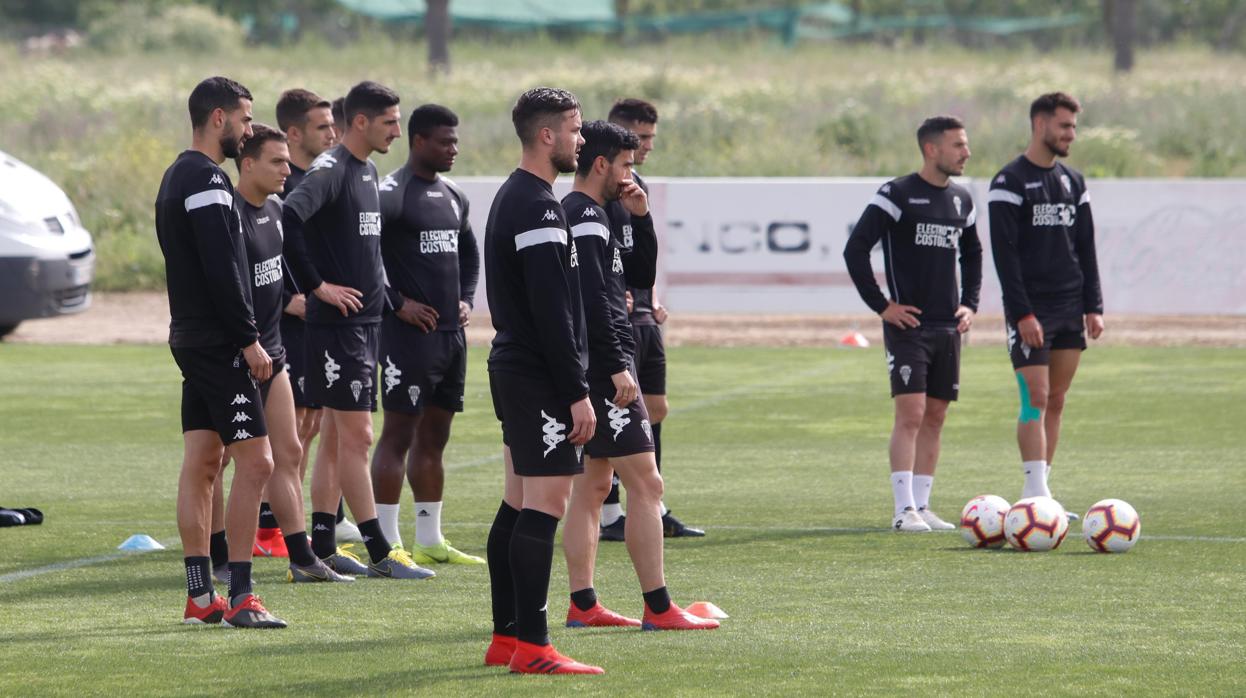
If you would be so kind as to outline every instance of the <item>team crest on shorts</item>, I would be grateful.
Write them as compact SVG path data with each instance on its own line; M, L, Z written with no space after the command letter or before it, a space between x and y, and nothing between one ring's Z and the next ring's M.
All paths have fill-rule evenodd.
M641 422L640 426L643 432L648 439L652 441L652 431L650 421L644 418Z
M421 392L420 386L416 385L413 385L408 387L408 393L411 404L413 407L418 405Z
M354 398L356 402L358 402L363 386L361 381L357 380L353 380L350 384L350 389Z
M900 367L899 373L906 387L909 383L912 372L912 368L908 365L904 365Z
M300 376L297 378L297 382L300 393L305 393L305 380L304 376Z

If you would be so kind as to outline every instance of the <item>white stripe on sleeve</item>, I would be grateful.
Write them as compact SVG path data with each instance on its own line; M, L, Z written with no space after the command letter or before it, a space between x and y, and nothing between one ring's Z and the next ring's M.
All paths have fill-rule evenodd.
M573 238L577 238L585 236L597 236L608 241L610 236L609 230L603 224L596 222L582 222L573 226L571 230Z
M1090 195L1088 191L1085 191L1081 196L1078 203L1078 206L1090 203Z
M563 228L542 228L526 231L515 236L516 251L536 245L546 243L557 243L565 246L567 243L567 233Z
M897 205L893 202L879 194L875 194L869 203L878 207L891 216L897 223L901 217L901 211Z
M226 191L222 189L210 189L192 195L186 198L184 202L185 210L189 212L195 209L211 205L219 204L228 207L232 206L232 196Z
M996 202L1007 203L1020 206L1025 202L1022 196L1013 192L1003 189L991 189L988 194L988 202Z
M976 207L971 210L966 219L965 223L965 227L967 228L975 225L976 221Z

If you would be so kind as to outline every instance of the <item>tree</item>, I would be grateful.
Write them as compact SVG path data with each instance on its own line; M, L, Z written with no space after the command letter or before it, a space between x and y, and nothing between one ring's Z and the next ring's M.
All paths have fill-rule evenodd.
M438 74L448 75L450 71L450 61L449 48L451 25L451 20L449 12L449 0L427 0L427 13L425 19L426 38L428 45L428 61L430 76L434 76Z
M1113 41L1114 49L1114 67L1117 72L1130 72L1134 65L1134 45L1136 38L1136 25L1135 0L1104 0L1104 11L1106 24Z

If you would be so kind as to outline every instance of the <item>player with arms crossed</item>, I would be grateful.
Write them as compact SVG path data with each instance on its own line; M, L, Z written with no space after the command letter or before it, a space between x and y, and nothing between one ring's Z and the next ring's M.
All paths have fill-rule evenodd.
M374 507L367 454L372 442L372 418L380 319L385 297L385 277L380 254L380 209L377 171L369 157L372 152L388 152L390 142L401 134L397 93L375 82L365 81L353 87L345 99L346 122L341 142L317 158L301 184L284 200L285 257L300 287L311 292L307 299L308 400L324 407L326 423L331 423L336 436L336 457L317 460L313 475L312 550L338 573L421 580L434 574L415 565L405 551L392 547L381 530ZM338 482L357 521L371 562L366 567L336 548L334 530L338 500L325 498L326 482Z
M496 414L502 425L505 471L504 496L488 535L487 556L492 599L493 637L484 657L487 665L506 666L519 673L602 674L602 668L583 664L558 653L549 641L547 618L548 594L557 525L565 512L574 476L583 471L581 447L593 436L597 423L585 377L587 340L578 282L578 256L563 209L551 188L559 173L575 172L582 137L580 104L569 91L539 86L521 94L512 111L512 121L523 148L520 165L499 189L489 210L484 245L489 310L496 331L488 360L490 387Z
M400 546L399 515L404 466L415 498L416 524L412 555L417 564L447 563L484 565L485 559L458 551L445 540L440 527L445 473L442 459L455 413L463 411L467 357L465 331L473 305L480 264L477 242L468 217L468 202L462 191L439 173L451 171L458 151L458 117L445 107L428 103L414 110L408 121L409 162L383 179L380 188L382 219L381 249L391 288L391 305L396 311L384 314L381 331L381 392L385 417L371 466L377 512L387 538Z
M915 532L955 529L929 509L929 503L940 447L941 432L950 402L958 398L961 343L960 335L970 329L978 306L982 274L982 251L976 228L976 211L968 190L949 179L962 173L971 152L963 123L953 116L927 118L916 132L924 161L921 170L882 185L853 229L844 251L845 263L862 299L883 318L884 340L895 413L889 449L894 506L892 526L896 531ZM870 250L881 241L890 301L879 290L870 261ZM959 293L957 281L958 253L961 274Z
M665 584L661 503L663 483L656 464L648 416L632 373L634 346L626 305L626 286L651 287L656 273L657 244L645 191L631 178L638 138L623 127L600 120L583 125L584 139L572 192L563 199L579 261L580 288L587 322L589 345L588 384L599 427L584 449L588 459L583 473L576 476L563 538L572 600L566 622L569 627L606 626L642 626L646 629L711 629L720 626L717 620L696 618L673 604ZM600 528L601 501L611 487L612 474L617 472L628 492L627 548L641 585L644 606L643 621L627 618L607 609L597 599L593 579ZM619 242L611 233L605 206L608 201L618 201L629 213L636 233L628 263L632 270L626 273Z
M657 300L652 282L642 285L629 283L632 306L628 309L635 350L634 356L639 385L650 420L657 466L660 473L662 464L662 425L669 409L666 394L666 360L661 326L667 320L667 311ZM658 113L653 104L633 97L617 100L608 114L608 120L636 134L639 143L634 156L634 166L642 166L653 149L657 131ZM616 475L602 508L601 540L625 541L626 518L620 503L619 482ZM623 250L624 267L629 270L637 266L629 263L635 235L630 213L619 201L607 202L606 208L610 221L612 235L619 239ZM665 537L700 537L705 535L704 530L686 525L665 508L661 503L663 531ZM648 195L648 187L634 168L630 176Z
M178 485L177 518L184 554L188 595L184 623L226 623L234 627L281 628L287 624L269 613L251 590L251 549L256 531L261 493L274 469L258 384L272 375L272 361L260 342L251 304L246 252L231 181L219 164L238 155L242 141L251 135L251 95L245 87L226 77L211 77L197 84L187 103L193 131L191 148L182 152L164 174L155 205L157 235L165 261L171 320L169 344L183 377L181 411L185 454ZM215 594L209 553L213 489L227 448L236 465L225 523L229 545L229 601Z
M1003 294L1009 351L1019 388L1021 405L1016 433L1025 477L1022 497L1051 496L1047 480L1058 441L1065 399L1086 346L1086 334L1097 340L1104 330L1102 293L1097 263L1090 199L1083 176L1056 159L1067 156L1075 137L1080 104L1068 94L1056 92L1039 96L1030 107L1031 141L1025 152L1003 168L992 181L988 194L992 251Z

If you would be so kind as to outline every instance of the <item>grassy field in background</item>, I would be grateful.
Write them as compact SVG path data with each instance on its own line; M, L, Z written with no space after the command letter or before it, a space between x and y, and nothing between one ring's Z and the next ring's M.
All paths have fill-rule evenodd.
M173 505L180 452L177 374L165 347L74 348L0 345L0 504L42 507L48 519L41 527L0 529L0 695L398 694L477 695L825 695L829 694L1016 695L1242 695L1246 632L1239 613L1246 582L1246 540L1239 525L1246 471L1242 470L1240 400L1246 389L1239 350L1098 348L1088 353L1069 402L1052 488L1071 510L1082 512L1101 497L1123 497L1142 514L1144 540L1122 557L1091 554L1075 524L1063 548L1048 554L970 550L957 533L902 535L886 531L891 505L885 457L891 411L881 350L676 348L670 352L672 413L664 429L668 503L682 519L709 529L708 538L667 543L668 582L678 602L709 599L733 616L718 632L682 634L552 628L560 650L607 667L607 676L586 680L514 676L480 665L489 627L487 572L482 568L440 569L437 579L412 584L369 579L346 585L286 585L279 561L256 561L257 592L293 626L285 631L253 632L179 626L184 591ZM1016 387L1001 348L970 347L965 350L962 397L949 418L933 504L949 519L976 493L1017 497L1021 481L1013 437ZM466 551L481 552L500 491L499 434L488 403L483 350L472 355L466 412L457 422L447 457L446 535ZM603 601L619 611L639 613L641 598L623 546L603 544L597 578ZM14 580L13 573L111 553L125 537L141 531L166 543L170 549ZM559 551L551 588L550 621L561 620L567 605L565 567ZM404 538L412 536L410 506L404 512Z
M566 43L521 38L456 42L453 73L449 80L428 81L423 44L397 44L383 36L339 49L312 43L285 49L253 48L233 54L216 52L108 56L86 51L66 57L19 56L13 47L0 48L0 148L25 160L64 186L97 239L99 258L97 287L106 290L162 287L163 271L152 227L154 197L163 171L189 140L185 100L195 82L210 74L225 73L247 84L256 96L255 117L273 124L275 101L283 89L302 85L334 98L365 77L385 82L401 92L404 111L427 100L448 104L463 116L457 175L506 174L518 160L517 144L508 117L518 92L541 83L571 88L582 100L587 118L602 118L614 98L632 94L656 101L662 113L658 149L645 168L646 174L670 176L820 176L895 175L912 170L918 157L912 133L923 117L949 112L966 118L974 154L966 174L989 177L1026 143L1028 102L1041 92L1062 88L1080 97L1086 108L1070 162L1092 176L1244 176L1246 165L1246 56L1193 49L1167 49L1141 52L1138 67L1128 77L1112 74L1109 54L1089 52L972 52L946 46L890 49L872 45L804 43L791 50L757 37L726 36L625 47L600 38ZM404 141L377 162L385 173L406 159Z

